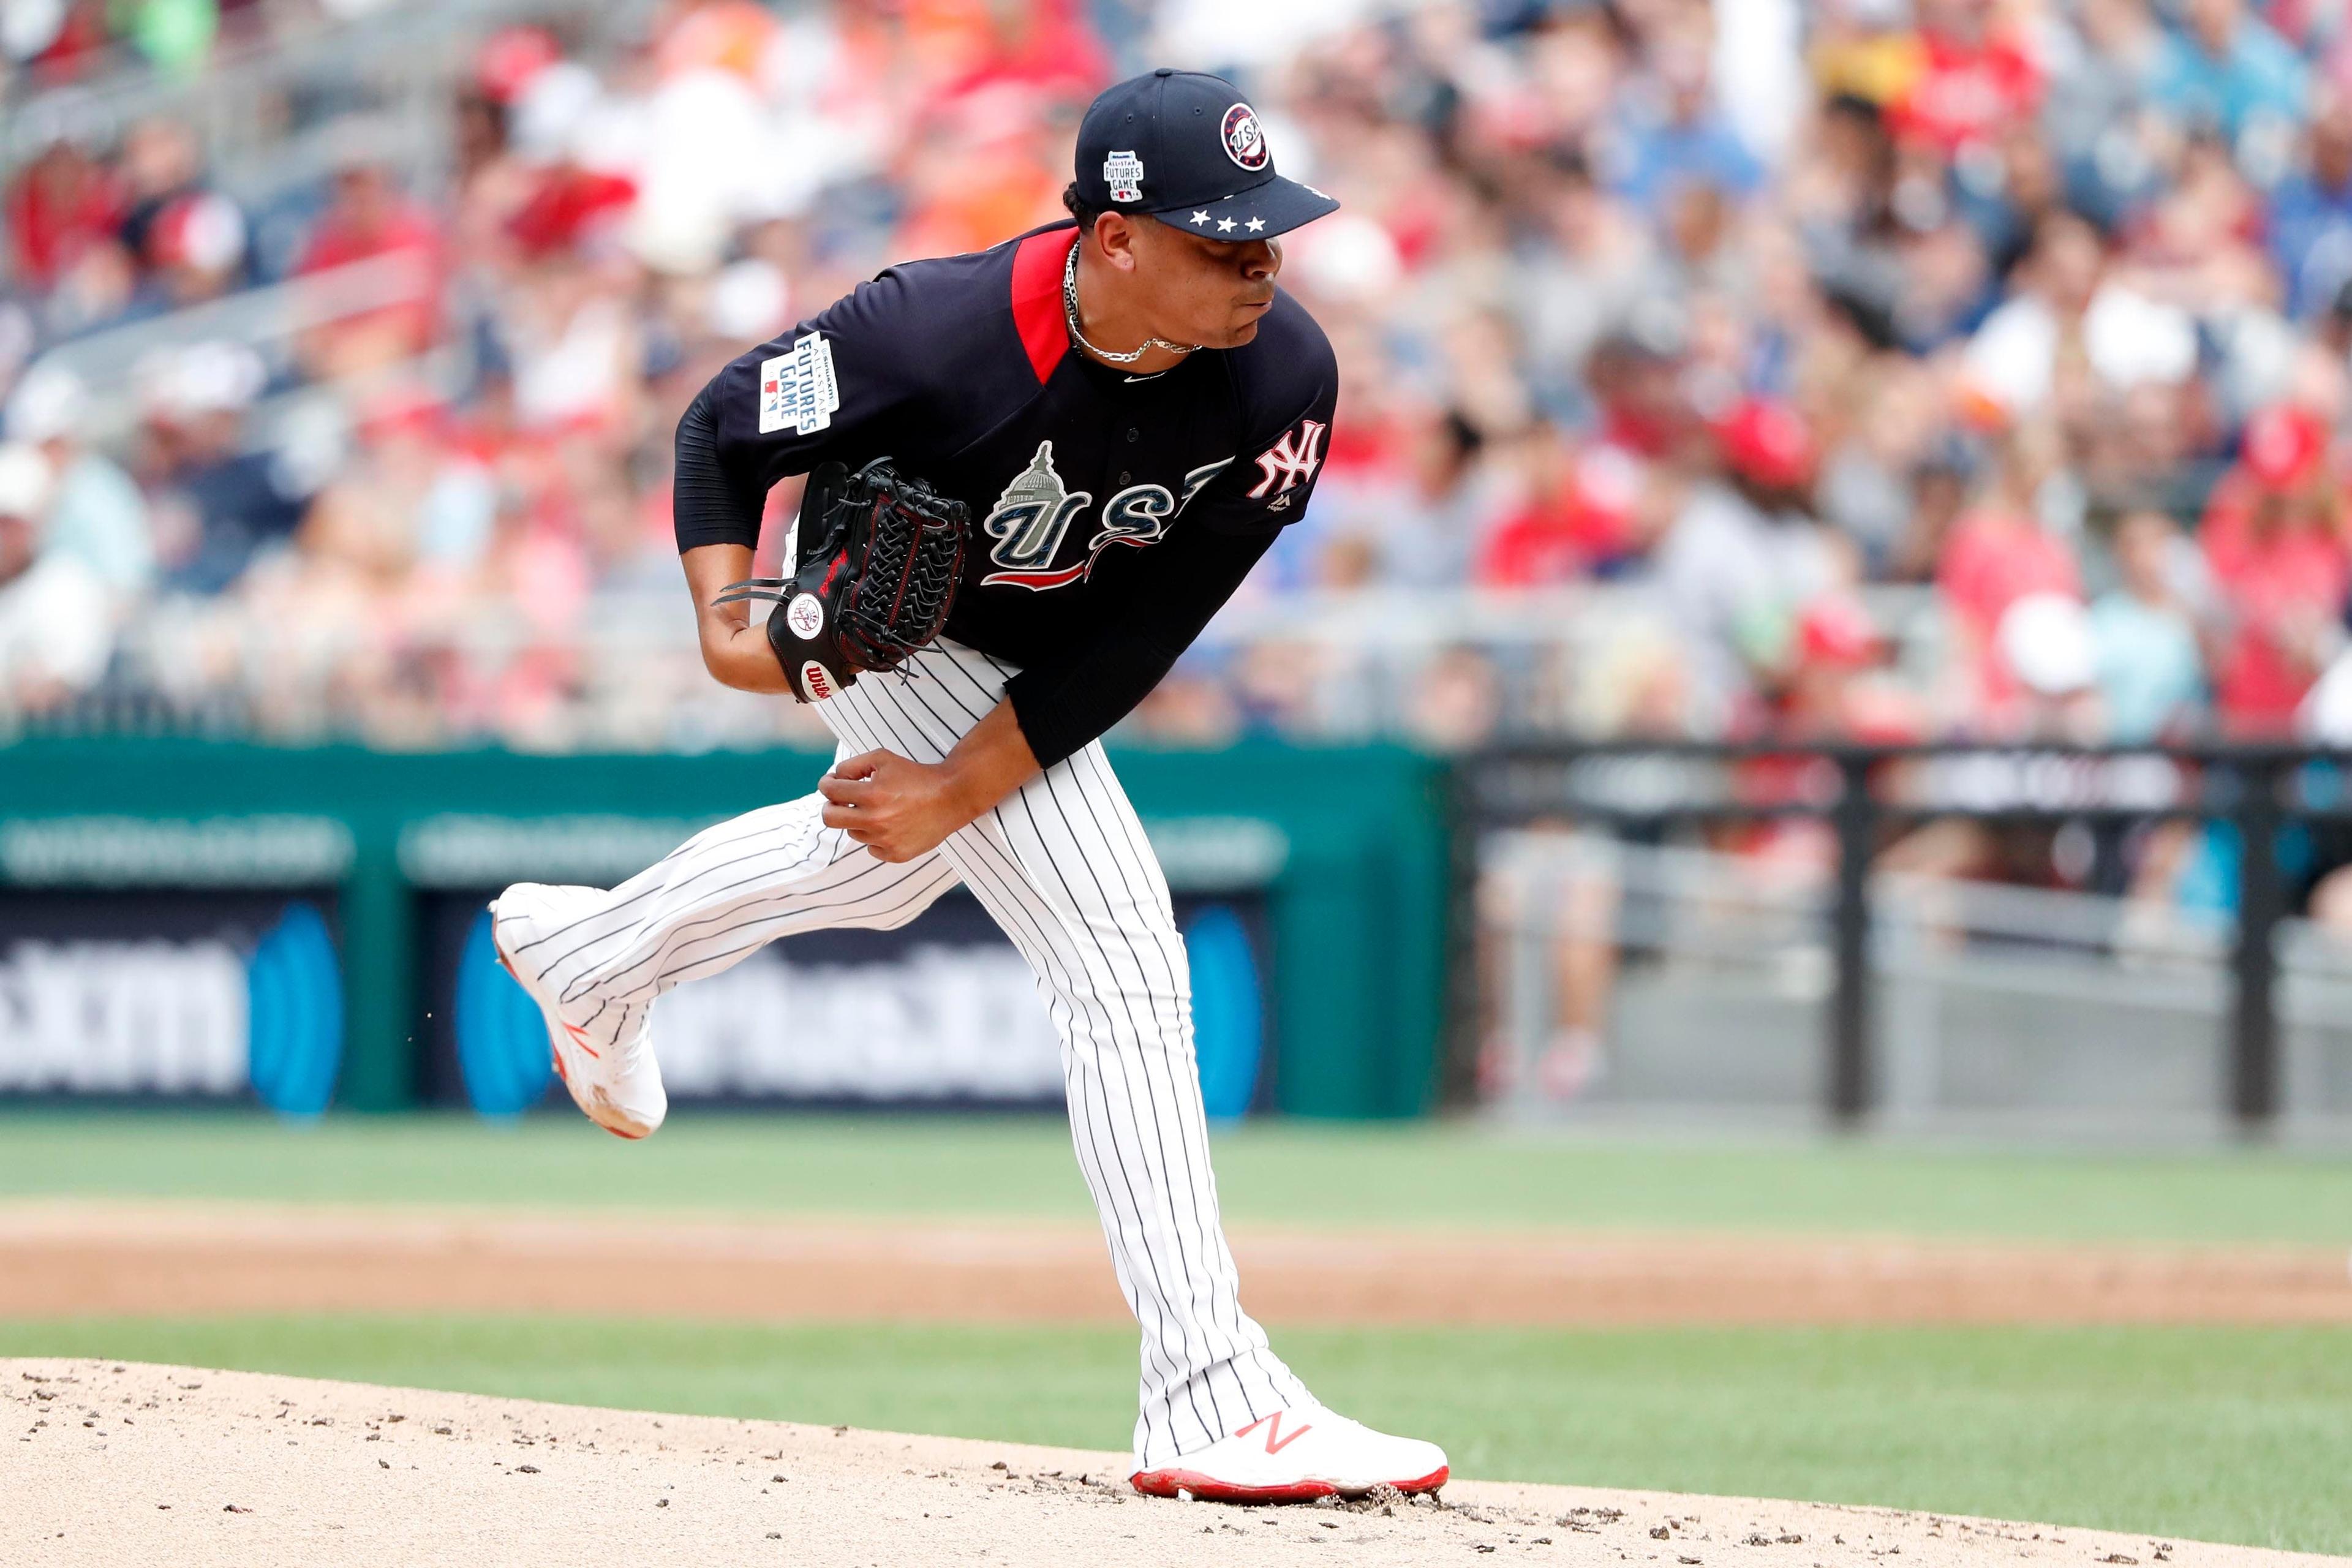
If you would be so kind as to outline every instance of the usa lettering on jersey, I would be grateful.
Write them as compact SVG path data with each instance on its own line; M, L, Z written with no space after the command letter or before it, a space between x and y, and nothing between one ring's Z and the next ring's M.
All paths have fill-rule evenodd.
M983 576L982 586L1008 585L1043 592L1086 581L1106 550L1114 545L1144 548L1164 538L1167 524L1214 475L1234 461L1230 457L1187 472L1181 498L1157 483L1131 485L1110 498L1083 558L1065 568L1053 566L1071 526L1093 500L1091 491L1069 492L1052 462L1052 441L1045 440L1024 469L1009 483L982 523L982 531L994 542L990 559L1002 569Z
M1073 521L1092 502L1090 491L1069 492L1052 463L1052 440L1042 440L1029 464L1009 483L982 524L984 533L996 542L991 548L991 560L1003 570L984 576L982 585L1010 584L1039 590L1061 586L1083 575L1083 567L1057 573L1049 569Z
M1312 478L1320 462L1320 447L1328 427L1321 422L1307 418L1255 459L1262 478L1246 492L1249 499L1259 500L1283 496Z
M773 434L790 428L803 437L829 427L832 414L840 407L840 397L830 343L819 333L811 332L799 339L789 352L762 361L760 367L760 434Z

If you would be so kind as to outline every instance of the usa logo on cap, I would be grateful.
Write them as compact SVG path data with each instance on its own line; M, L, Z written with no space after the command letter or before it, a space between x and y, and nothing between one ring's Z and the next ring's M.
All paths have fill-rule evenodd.
M1269 153L1258 119L1252 109L1245 103L1234 103L1224 114L1221 134L1225 151L1234 163L1244 170L1255 173L1265 169L1269 162Z

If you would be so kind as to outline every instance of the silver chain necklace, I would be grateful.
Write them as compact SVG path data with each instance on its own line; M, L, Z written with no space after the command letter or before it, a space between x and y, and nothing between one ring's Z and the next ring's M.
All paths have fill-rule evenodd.
M1077 263L1081 241L1072 245L1068 253L1063 283L1063 294L1067 331L1074 342L1093 357L1109 363L1126 365L1134 363L1155 347L1181 354L1194 352L1200 345L1184 345L1150 336L1137 350L1123 353L1108 351L1095 345L1085 337L1079 324L1077 281Z

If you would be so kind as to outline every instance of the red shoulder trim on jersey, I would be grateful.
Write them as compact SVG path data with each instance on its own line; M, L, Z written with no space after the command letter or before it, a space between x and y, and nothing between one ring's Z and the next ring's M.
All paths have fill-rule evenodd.
M1011 301L1015 327L1039 383L1047 381L1069 348L1061 295L1062 277L1070 247L1077 242L1077 233L1074 227L1040 232L1019 243L1012 266Z

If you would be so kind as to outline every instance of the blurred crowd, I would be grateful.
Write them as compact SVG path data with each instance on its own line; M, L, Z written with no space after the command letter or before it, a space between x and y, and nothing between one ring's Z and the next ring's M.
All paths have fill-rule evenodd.
M1345 204L1287 241L1284 279L1330 331L1344 381L1319 491L1234 605L1229 624L1276 629L1207 638L1132 721L1135 734L1177 742L1380 727L1448 746L1513 730L1706 738L2352 739L2352 6L2329 0L1517 0L1399 6L1343 0L1268 31L1225 1L917 0L773 10L752 0L668 0L625 46L587 47L562 18L497 29L472 47L446 103L448 167L420 181L352 139L325 177L261 202L215 178L191 126L151 119L110 140L60 138L15 166L0 196L0 707L34 715L141 695L272 732L354 731L384 743L677 744L815 730L788 704L731 702L694 666L667 514L671 426L713 369L898 258L982 247L1057 216L1077 110L1113 76L1163 58L1227 71L1258 106L1280 164ZM1309 637L1285 605L1471 605L1407 649L1362 619ZM267 330L206 336L185 328L261 299ZM155 334L116 383L90 384L103 346ZM1394 689L1385 704L1352 698L1371 668Z
M397 0L12 0L0 9L0 100L47 88L90 82L126 68L184 78L202 72L224 49L258 47L381 10Z

